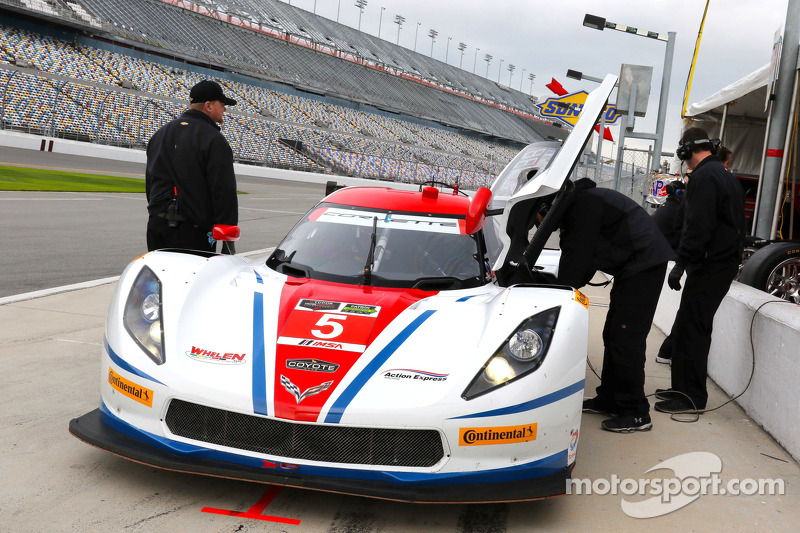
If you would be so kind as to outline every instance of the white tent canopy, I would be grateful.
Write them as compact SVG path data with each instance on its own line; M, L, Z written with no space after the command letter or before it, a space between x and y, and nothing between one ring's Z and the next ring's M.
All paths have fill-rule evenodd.
M734 152L733 169L741 174L758 175L762 158L767 115L765 108L767 87L770 73L770 65L768 64L731 84L701 101L690 105L686 113L687 127L698 126L706 129L712 138L722 138L723 144ZM725 131L720 134L720 128L726 105L728 110L725 119Z

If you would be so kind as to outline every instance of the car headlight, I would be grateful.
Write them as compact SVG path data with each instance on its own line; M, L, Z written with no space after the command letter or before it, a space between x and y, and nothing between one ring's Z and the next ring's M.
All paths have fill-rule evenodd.
M123 321L125 329L142 349L158 365L165 363L162 317L162 306L161 283L159 279L151 269L145 266L136 277L127 299L124 312Z
M463 399L470 400L486 393L500 386L506 385L534 371L540 367L548 351L561 307L554 307L526 319L503 343L494 353L473 379L462 395Z

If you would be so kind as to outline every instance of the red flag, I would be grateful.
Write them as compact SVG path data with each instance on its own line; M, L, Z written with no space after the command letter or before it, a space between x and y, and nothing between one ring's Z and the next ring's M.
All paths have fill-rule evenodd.
M567 92L562 85L553 78L552 79L551 83L544 85L554 93L559 96L563 96L569 93Z
M608 127L606 127L604 131L603 140L608 140L613 142L613 137ZM600 124L596 124L594 129L599 135Z

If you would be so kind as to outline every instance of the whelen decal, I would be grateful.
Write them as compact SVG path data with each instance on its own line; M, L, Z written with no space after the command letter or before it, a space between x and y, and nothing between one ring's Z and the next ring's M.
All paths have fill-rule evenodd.
M436 310L425 310L408 325L377 354L353 380L335 401L331 407L325 419L325 423L339 423L347 407L366 383L395 352Z
M227 353L216 352L195 347L193 344L191 350L184 353L192 359L203 362L219 364L238 365L244 363L246 355L245 353L240 354L227 352Z
M328 389L333 384L333 380L311 387L302 392L301 392L299 388L286 377L281 374L280 379L281 385L290 393L295 397L298 405L304 398L318 394L323 391Z
M533 441L537 438L537 423L524 425L499 427L459 428L459 446L489 445L508 444Z
M332 363L317 359L290 359L285 362L287 368L298 370L317 372L332 373L336 372L340 366L339 364Z
M256 414L268 415L266 393L266 364L265 345L263 293L256 290L254 293L253 314L253 342L252 385L253 409ZM258 284L264 284L261 276L256 272L256 279Z
M153 396L153 391L149 389L128 380L117 374L109 366L108 373L108 382L113 388L137 402L152 408Z

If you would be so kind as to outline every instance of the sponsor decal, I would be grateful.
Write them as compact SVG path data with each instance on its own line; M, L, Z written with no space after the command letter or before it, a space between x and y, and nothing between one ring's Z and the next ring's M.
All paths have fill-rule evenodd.
M577 452L577 446L579 438L579 429L575 429L571 431L570 441L568 451L568 465L575 461L576 456Z
M334 311L339 310L341 303L337 302L321 300L301 299L297 305L297 309L309 309L315 311Z
M148 407L152 407L153 395L153 391L128 380L117 374L109 366L108 377L108 382L112 387L126 396Z
M377 316L379 309L377 306L360 304L356 304L348 303L342 308L342 312L347 313L362 315Z
M237 365L241 364L245 362L246 353L241 354L229 352L217 352L192 346L191 351L185 352L185 355L194 360L210 363L220 364Z
M459 428L459 446L488 445L507 444L534 441L537 436L537 423L524 425L499 427L465 428Z
M574 293L574 297L577 302L581 304L586 308L588 309L589 304L589 300L588 297L576 289Z
M404 381L435 382L446 381L449 375L410 369L391 369L383 372L382 374L385 379L399 380Z
M282 374L280 377L280 381L283 387L296 398L296 402L299 404L302 400L310 396L318 394L328 389L333 384L333 380L311 387L302 392L301 392L299 388L286 377Z
M410 230L442 233L460 234L459 221L453 218L391 214L377 221L377 228ZM377 213L372 212L333 208L329 208L318 216L316 220L320 222L333 223L371 227Z
M277 339L277 344L295 346L326 349L362 353L366 350L366 345L361 344L345 343L333 341L326 341L315 339L311 339L288 337L282 336Z
M341 365L316 359L290 359L286 361L286 368L309 371L331 373L336 372Z
M575 126L577 122L588 95L587 91L581 91L560 96L548 98L540 104L535 104L539 109L542 116L555 119L571 126ZM620 116L616 111L616 105L607 104L604 108L605 120L607 125L612 124L617 122Z
M262 459L263 463L262 468L277 468L285 470L295 470L299 468L299 465L295 464L285 463L276 463L271 461L263 460Z

